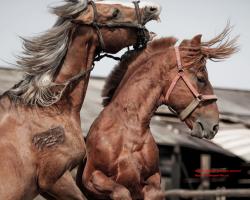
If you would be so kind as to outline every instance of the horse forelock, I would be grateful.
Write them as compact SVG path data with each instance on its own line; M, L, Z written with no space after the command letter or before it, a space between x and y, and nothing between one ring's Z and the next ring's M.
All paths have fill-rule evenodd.
M186 65L202 64L202 63L206 62L207 59L214 61L216 61L223 60L229 57L233 54L239 51L239 47L238 47L237 43L239 36L234 37L230 39L230 34L232 31L232 26L228 23L224 30L216 36L210 40L206 42L200 42L199 44L195 45L191 45L191 40L183 40L180 45L180 49L181 49L187 52L187 54L184 59L185 59L187 63Z
M231 56L233 54L239 51L239 47L237 43L239 36L238 36L231 38L230 37L233 27L231 26L229 22L228 23L222 32L210 40L206 42L202 42L201 45L201 53L207 58L213 61L226 59L227 58Z
M25 73L22 81L7 92L7 94L15 100L19 100L27 105L31 105L48 106L53 104L60 100L63 90L60 92L52 92L52 87L54 87L53 81L58 71L61 66L66 55L72 32L75 26L71 21L71 18L76 17L76 14L84 11L87 7L87 0L65 0L63 5L50 8L50 11L58 16L58 18L55 24L52 28L40 35L30 38L21 38L23 41L23 51L21 55L17 57L17 62L16 66L20 68Z

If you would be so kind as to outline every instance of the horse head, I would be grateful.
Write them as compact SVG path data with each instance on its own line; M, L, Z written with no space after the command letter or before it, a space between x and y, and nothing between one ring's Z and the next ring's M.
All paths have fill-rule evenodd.
M190 129L192 129L191 135L201 138L211 139L215 136L219 129L219 111L216 102L217 98L214 94L213 89L209 80L205 62L209 59L212 60L219 60L227 58L237 50L235 43L236 39L223 41L230 31L230 27L226 27L224 31L216 37L208 42L201 42L201 35L197 35L190 40L186 40L182 41L179 47L172 48L170 55L171 64L170 66L170 71L168 74L168 84L164 100L171 110L179 115L181 120L185 122ZM211 47L216 44L218 45L215 47Z
M140 46L145 44L150 38L150 34L145 27L146 23L152 20L158 20L162 8L158 4L145 1L141 2L137 1L133 2L129 2L109 1L103 0L105 1L89 1L87 8L74 19L71 21L77 24L89 26L93 27L94 30L97 35L99 42L100 48L104 51L110 53L115 53L125 47L132 45Z

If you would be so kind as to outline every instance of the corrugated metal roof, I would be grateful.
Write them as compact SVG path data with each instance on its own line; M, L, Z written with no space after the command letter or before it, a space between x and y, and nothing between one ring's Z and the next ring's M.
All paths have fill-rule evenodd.
M250 162L250 130L248 129L234 129L232 130L221 130L212 141L216 144L217 144L228 150L228 151L232 152L243 159L249 162Z
M250 117L250 91L233 90L225 89L215 89L215 94L219 97L218 100L218 105L220 112L220 113L237 115L242 116L246 116Z

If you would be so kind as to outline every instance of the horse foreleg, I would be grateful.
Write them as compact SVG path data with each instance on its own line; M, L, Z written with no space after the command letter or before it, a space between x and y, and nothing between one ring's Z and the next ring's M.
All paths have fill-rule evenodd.
M105 197L109 198L113 200L132 200L132 198L128 189L122 185L119 184L115 182L100 171L96 171L94 172L93 172L91 177L88 181L84 183L85 187L90 190L94 193L98 192L96 193L103 195L103 197Z
M160 173L157 173L147 179L146 184L148 184L144 186L143 191L144 196L144 200L162 200L164 199L163 192L161 190L161 185L160 187L161 180Z
M87 198L85 197L77 186L72 176L69 171L66 171L64 175L56 181L54 185L52 185L50 189L49 189L44 193L42 193L42 196L46 198L48 200L87 200Z

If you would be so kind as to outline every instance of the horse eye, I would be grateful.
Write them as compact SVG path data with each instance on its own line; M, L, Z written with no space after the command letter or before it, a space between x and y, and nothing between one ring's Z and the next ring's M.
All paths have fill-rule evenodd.
M202 76L197 76L197 78L198 82L204 86L206 83L206 78Z
M120 12L120 10L116 8L116 10L115 8L112 14L113 18L117 18Z

